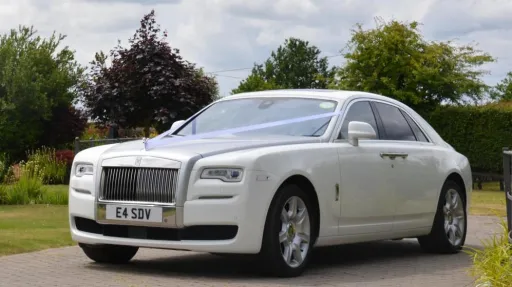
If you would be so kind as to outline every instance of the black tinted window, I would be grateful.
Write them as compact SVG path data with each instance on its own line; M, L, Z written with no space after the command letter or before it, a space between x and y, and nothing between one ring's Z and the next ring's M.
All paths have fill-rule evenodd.
M369 102L365 101L357 102L350 106L342 125L339 137L339 139L348 139L348 125L350 121L358 121L365 122L371 125L374 129L377 134L377 138L379 138L378 131L375 118Z
M381 103L376 102L375 104L378 112L382 120L384 128L386 135L386 139L392 140L416 141L416 138L412 130L407 121L399 109L393 106Z
M402 114L407 118L407 119L418 141L424 142L428 142L428 140L424 134L421 130L412 119L410 116L405 113Z

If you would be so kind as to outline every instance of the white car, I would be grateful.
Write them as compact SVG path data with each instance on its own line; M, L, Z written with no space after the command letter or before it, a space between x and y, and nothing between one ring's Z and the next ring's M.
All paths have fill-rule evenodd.
M288 277L300 275L308 264L313 247L391 239L418 238L419 243L426 252L457 253L464 245L467 227L467 214L472 188L471 168L467 158L448 145L426 121L408 106L387 97L365 92L325 90L274 90L233 95L210 104L187 120L176 122L168 135L145 142L141 140L86 149L75 155L70 181L69 196L70 225L72 237L91 260L104 263L123 263L131 260L140 247L185 250L223 254L254 254L275 275Z

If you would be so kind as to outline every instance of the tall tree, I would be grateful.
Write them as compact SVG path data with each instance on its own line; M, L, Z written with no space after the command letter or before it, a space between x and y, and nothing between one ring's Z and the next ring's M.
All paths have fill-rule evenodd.
M0 37L0 134L2 139L0 143L0 152L8 152L13 160L23 158L26 150L34 148L46 138L51 137L55 131L45 135L46 129L54 119L54 112L59 108L64 109L64 113L73 113L69 109L77 95L76 90L82 76L83 70L74 59L74 52L67 47L59 48L60 42L66 38L62 35L53 35L46 39L36 35L37 31L32 27L21 26L17 29L13 29Z
M111 65L107 66L107 56L101 52L96 54L95 60L91 62L92 68L82 93L83 102L89 111L91 118L101 123L115 123L125 128L144 127L145 137L149 136L150 127L154 126L160 131L170 128L173 120L186 118L212 101L218 92L218 88L215 79L207 76L200 69L196 69L194 65L182 59L178 49L172 49L166 41L167 33L161 31L160 27L156 24L154 10L140 20L140 27L129 41L130 45L127 49L119 45L110 52Z
M305 88L318 89L326 88L329 80L333 76L334 70L329 68L327 57L320 57L321 51L315 46L311 46L309 42L295 38L290 38L285 40L284 45L280 45L276 51L272 51L271 56L262 64L255 64L249 77L242 81L237 88L232 91L233 94L243 92L273 89Z
M492 99L503 101L512 101L512 72L508 72L504 79L498 83L496 85L492 90L490 94Z
M434 42L425 40L418 29L419 24L415 22L408 23L395 21L386 22L377 18L376 28L365 30L359 24L352 32L352 36L347 46L348 52L344 54L346 62L338 71L330 87L338 89L359 90L378 93L394 98L403 102L422 112L427 112L443 102L452 103L462 103L464 99L479 100L488 92L489 88L480 77L488 72L478 69L483 64L494 61L493 57L469 45L454 45L450 42Z

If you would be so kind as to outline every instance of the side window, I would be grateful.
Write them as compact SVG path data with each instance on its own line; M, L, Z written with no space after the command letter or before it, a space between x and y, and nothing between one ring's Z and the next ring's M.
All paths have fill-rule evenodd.
M361 101L355 103L350 106L346 115L343 122L338 139L348 139L348 125L350 121L358 121L365 122L371 125L374 129L377 134L377 138L379 138L377 126L375 118L371 107L368 101Z
M418 141L423 142L429 142L429 141L421 130L410 116L404 112L402 114L405 116L408 121Z
M375 105L382 121L386 135L386 139L391 140L416 141L416 138L412 130L407 121L399 109L393 106L386 104L375 102Z

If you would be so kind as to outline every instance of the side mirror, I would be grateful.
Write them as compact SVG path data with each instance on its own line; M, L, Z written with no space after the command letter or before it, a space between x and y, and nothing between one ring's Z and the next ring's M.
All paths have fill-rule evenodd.
M185 122L185 120L181 120L174 122L171 127L169 132L173 132L183 125Z
M348 140L350 144L354 146L358 146L359 142L359 139L375 139L376 137L376 133L372 126L369 124L365 122L355 121L350 121L348 127Z

